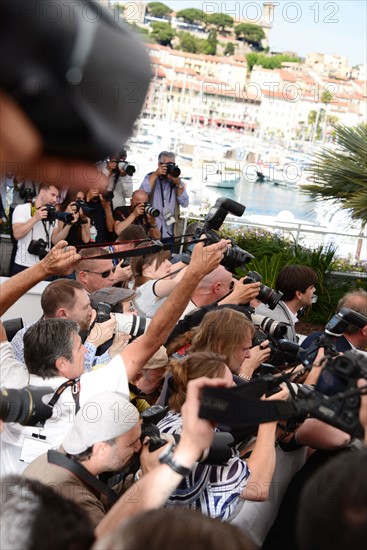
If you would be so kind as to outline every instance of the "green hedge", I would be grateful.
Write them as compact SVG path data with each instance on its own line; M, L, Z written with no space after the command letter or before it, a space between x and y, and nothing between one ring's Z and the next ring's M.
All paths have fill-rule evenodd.
M263 283L275 289L275 281L279 272L285 265L298 264L307 265L315 270L319 279L315 289L319 300L306 313L304 320L317 324L324 324L333 316L338 300L347 292L359 288L367 289L367 280L360 277L344 277L333 274L332 271L355 271L366 272L366 262L354 262L350 259L341 259L336 256L336 249L334 245L321 246L311 249L295 243L291 238L259 228L234 227L224 226L219 233L225 238L232 238L237 245L256 257L246 265L246 271L239 269L235 272L241 277L249 270L254 270L261 274Z

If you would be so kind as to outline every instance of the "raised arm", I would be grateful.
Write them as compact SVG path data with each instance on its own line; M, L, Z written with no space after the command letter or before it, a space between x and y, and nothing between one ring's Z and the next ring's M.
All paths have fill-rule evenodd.
M190 263L181 281L165 302L159 309L155 315L146 333L126 347L121 354L125 364L129 380L133 380L139 371L165 341L187 305L194 290L201 279L219 265L224 256L224 252L227 246L227 241L222 240L205 248L202 243L198 243L195 247L193 251Z
M44 259L31 267L11 277L0 286L0 316L4 314L21 296L38 283L54 275L64 275L72 273L82 257L76 251L75 247L70 247L66 241L60 241L47 255Z
M155 282L154 287L154 292L156 296L161 298L170 295L180 282L184 276L187 268L185 265L174 278L167 278L159 279Z
M249 481L242 491L241 497L247 500L259 501L263 501L267 500L276 463L275 444L276 422L270 422L259 425L255 446L247 463L251 473ZM289 390L284 387L281 391L267 398L267 400L286 400L289 394Z
M144 511L154 509L164 505L171 494L181 482L183 476L175 472L167 464L160 464L144 476L127 491L113 507L95 529L96 537L99 538L119 525L122 520L133 516ZM173 454L174 459L182 466L191 468L207 448L211 445L213 438L213 427L210 422L202 420L198 417L202 389L207 386L217 387L229 385L222 379L199 378L188 383L186 400L181 410L182 418L182 431L180 440Z

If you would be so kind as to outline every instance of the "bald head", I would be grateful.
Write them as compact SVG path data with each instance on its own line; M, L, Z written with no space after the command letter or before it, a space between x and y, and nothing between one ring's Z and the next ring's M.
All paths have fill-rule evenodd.
M230 292L230 286L232 279L232 275L221 265L203 278L196 288L192 296L192 301L199 307L203 307L221 299Z
M132 208L142 203L148 202L148 195L145 191L138 189L140 190L136 190L132 195L131 200L131 204Z
M358 289L358 290L350 292L344 295L339 301L337 305L336 311L339 312L343 308L348 308L367 317L367 292L362 289ZM353 326L354 325L350 325L345 329L344 333L349 335L352 334L356 334L360 332L358 328Z

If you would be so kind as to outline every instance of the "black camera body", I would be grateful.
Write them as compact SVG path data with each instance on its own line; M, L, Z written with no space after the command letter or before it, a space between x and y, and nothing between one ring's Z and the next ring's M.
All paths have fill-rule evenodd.
M30 188L31 187L23 187L19 192L20 197L23 201L24 199L24 203L31 203L33 198L37 195L36 194L35 190Z
M167 169L167 175L169 175L175 178L179 177L181 173L181 171L179 167L173 162L168 162L166 163Z
M27 249L28 253L38 256L41 261L48 253L48 243L43 239L41 238L37 240L31 240L31 241Z
M149 215L153 217L159 217L160 215L160 211L152 206L149 202L145 202L147 203L144 203L144 211L146 215Z
M59 220L66 224L72 224L73 220L74 219L72 214L67 212L59 212L54 205L48 204L46 206L47 212L47 216L46 221L52 223L57 220Z
M281 377L266 375L234 388L204 388L199 417L216 422L220 422L231 427L243 428L265 422L280 420L302 421L309 416L320 420L356 437L363 437L363 430L359 420L360 397L361 393L367 391L357 387L357 380L361 378L367 380L367 370L365 357L354 350L349 350L344 355L329 359L323 369L321 378L315 388L305 385L297 385L298 391L290 402L276 401L268 402L260 400L261 395L270 391L282 381L287 379L286 374Z
M207 239L206 245L212 244L220 241L221 238L215 230L219 229L227 216L230 213L237 216L241 216L245 210L245 206L231 199L222 197L218 199L213 207L209 211L204 220L203 227L197 229L194 235L194 241L198 242L201 236L205 235ZM221 263L224 267L233 272L239 267L243 268L254 256L232 243L232 247L226 250L224 257Z
M141 431L141 441L142 443L147 436L150 438L149 445L149 451L152 452L162 447L167 443L166 439L161 438L159 429L156 424L165 417L170 407L163 407L159 405L153 405L141 413L142 420Z
M93 209L88 206L84 200L79 198L75 202L76 212L78 213L81 209L84 214L85 215L89 217L92 215L93 211Z
M284 338L283 336L275 337L261 328L257 328L255 335L252 341L253 346L259 345L268 339L271 352L270 356L266 361L279 370L295 366L301 363L300 351L302 351L301 346Z
M272 311L276 306L283 296L283 292L277 292L271 288L261 283L260 287L260 291L257 297L257 299L268 306ZM256 282L261 282L262 278L260 274L255 271L250 271L247 275L245 281L244 279L243 284L248 284Z

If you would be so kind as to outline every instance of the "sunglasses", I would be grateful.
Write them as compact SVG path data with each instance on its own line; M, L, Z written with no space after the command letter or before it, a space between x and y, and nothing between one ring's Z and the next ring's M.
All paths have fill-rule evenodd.
M86 272L95 274L100 275L103 279L108 278L110 274L114 272L114 269L112 269L102 272L97 272L89 270L83 270Z

